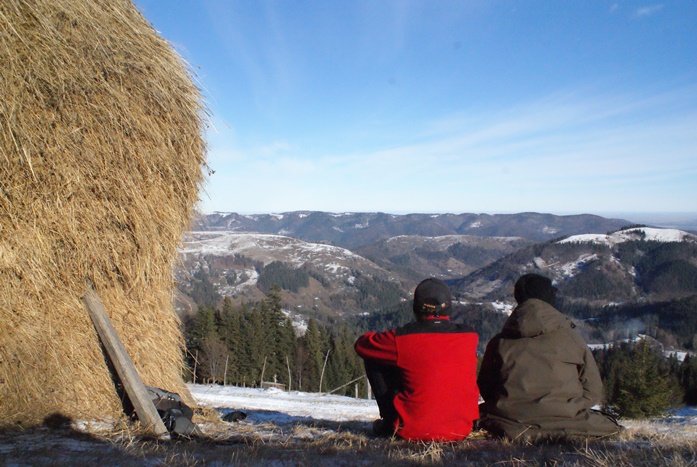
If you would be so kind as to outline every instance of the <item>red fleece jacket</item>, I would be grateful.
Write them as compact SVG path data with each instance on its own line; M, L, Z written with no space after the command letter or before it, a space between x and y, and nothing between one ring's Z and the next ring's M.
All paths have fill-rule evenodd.
M356 341L355 350L363 359L373 359L381 363L399 367L402 378L403 388L394 398L394 405L398 415L396 422L397 435L407 440L434 441L454 441L464 439L471 431L473 421L479 418L478 407L478 391L476 383L476 348L478 340L478 335L441 318L437 321L423 321L411 323L401 328L383 332L367 332Z

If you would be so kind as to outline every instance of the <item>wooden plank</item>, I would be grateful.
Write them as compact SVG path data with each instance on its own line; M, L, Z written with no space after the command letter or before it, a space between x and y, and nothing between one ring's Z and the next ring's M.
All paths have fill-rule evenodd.
M158 437L169 434L146 390L145 386L111 322L98 295L92 287L88 287L83 299L95 327L110 359L113 364L139 419L145 428Z

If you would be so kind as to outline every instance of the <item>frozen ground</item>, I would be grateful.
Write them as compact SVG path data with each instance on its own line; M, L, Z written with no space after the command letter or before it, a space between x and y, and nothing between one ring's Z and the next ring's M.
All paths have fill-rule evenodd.
M190 385L193 396L209 413L196 416L205 436L195 439L157 440L144 436L123 423L72 421L48 427L0 431L0 465L14 466L33 465L272 465L429 465L586 465L609 466L634 465L697 465L697 407L683 408L666 417L647 421L622 421L627 429L618 440L560 440L535 443L521 443L491 439L483 432L475 432L468 440L458 443L428 444L373 437L370 432L371 421L378 416L374 401L330 395L206 385ZM247 418L237 422L220 422L210 415L211 409L221 415L237 410L247 413Z
M275 388L263 389L213 385L192 385L188 385L194 397L200 405L216 409L223 415L234 410L241 410L248 414L248 422L271 422L282 425L299 421L317 421L321 420L338 422L355 421L371 422L379 416L375 401L334 395L325 395L295 391L287 392Z
M288 392L273 388L268 389L242 388L232 386L208 385L189 385L192 394L199 404L214 409L223 415L236 410L247 413L246 424L255 424L272 423L279 427L301 423L326 422L363 422L367 425L379 416L375 401L341 396L293 391ZM646 421L622 420L623 424L629 428L652 428L657 434L668 433L697 442L697 407L682 407L663 417Z

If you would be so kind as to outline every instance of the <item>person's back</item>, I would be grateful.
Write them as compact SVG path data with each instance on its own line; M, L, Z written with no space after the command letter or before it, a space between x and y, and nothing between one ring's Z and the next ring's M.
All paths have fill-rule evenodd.
M417 321L397 329L379 333L369 332L360 337L355 344L356 352L366 360L366 370L388 432L394 432L403 439L429 441L450 441L464 439L471 431L473 421L478 418L478 392L476 384L476 357L477 335L461 326L451 323L444 307L436 313L417 314ZM419 297L419 287L415 296L415 310L420 310L424 296ZM431 279L423 282L422 291L433 285L442 286Z
M592 354L583 340L575 330L573 323L550 304L554 295L550 282L548 291L539 298L529 298L530 294L518 295L519 304L504 325L503 330L488 343L478 378L479 387L484 400L482 426L493 433L510 437L545 435L570 435L601 436L618 432L620 428L611 418L590 409L602 400L602 382ZM527 275L520 279L537 281L544 285L549 280L540 276Z

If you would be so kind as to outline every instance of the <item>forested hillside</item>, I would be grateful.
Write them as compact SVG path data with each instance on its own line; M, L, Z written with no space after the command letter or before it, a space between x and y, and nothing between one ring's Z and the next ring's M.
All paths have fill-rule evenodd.
M633 226L609 233L586 233L533 244L521 238L456 235L434 236L402 235L377 241L353 251L339 247L302 241L288 236L218 231L190 233L182 250L183 266L179 271L180 288L192 312L186 318L188 356L192 379L254 386L273 383L309 391L332 391L349 395L365 392L362 363L351 347L357 335L368 329L380 330L399 326L413 319L410 299L414 284L426 275L448 279L455 297L452 318L480 334L479 353L499 330L515 305L512 295L514 281L525 272L537 272L552 278L559 290L559 308L575 320L577 328L590 343L609 344L595 351L608 386L608 403L625 412L640 416L653 414L679 402L694 400L695 358L689 356L682 361L667 361L663 355L697 350L697 236L682 231ZM663 384L626 386L639 374L654 375ZM633 340L640 334L655 343L647 350L638 349ZM654 401L639 409L632 396ZM625 341L613 347L609 343Z

